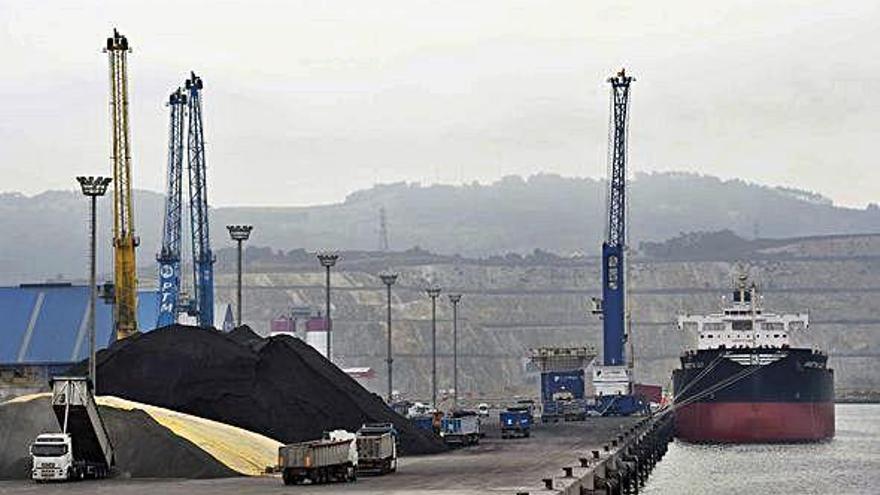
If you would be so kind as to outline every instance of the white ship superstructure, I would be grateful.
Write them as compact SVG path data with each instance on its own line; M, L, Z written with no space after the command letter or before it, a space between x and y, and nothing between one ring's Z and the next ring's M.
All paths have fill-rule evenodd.
M739 275L733 295L733 301L724 307L721 312L704 315L679 315L678 320L678 328L697 336L697 350L724 349L781 349L789 347L791 333L809 328L809 315L805 313L784 314L768 313L763 310L760 303L760 296L754 283L749 284L747 275Z

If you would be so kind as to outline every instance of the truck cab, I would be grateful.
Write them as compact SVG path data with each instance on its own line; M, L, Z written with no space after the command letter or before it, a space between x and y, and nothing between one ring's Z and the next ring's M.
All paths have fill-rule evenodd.
M32 459L32 479L39 481L78 479L80 475L74 464L72 439L70 435L65 433L45 433L37 436L30 448L30 452Z

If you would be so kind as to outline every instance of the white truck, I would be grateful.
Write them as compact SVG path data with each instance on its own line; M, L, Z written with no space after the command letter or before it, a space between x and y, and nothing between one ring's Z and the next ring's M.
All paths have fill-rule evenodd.
M106 429L100 416L87 377L58 377L51 380L52 394L52 406L61 428L60 432L39 434L30 448L32 460L32 477L36 482L48 481L75 480L87 478L103 478L109 475L114 462L114 453Z
M302 483L307 480L313 484L318 484L332 482L350 482L356 480L358 464L358 453L355 434L342 430L335 430L326 434L323 439L286 445L279 448L279 468L282 472L282 477L284 484L289 485Z
M365 424L357 431L358 469L358 474L385 474L395 472L397 468L397 432L392 423L379 423L375 424Z

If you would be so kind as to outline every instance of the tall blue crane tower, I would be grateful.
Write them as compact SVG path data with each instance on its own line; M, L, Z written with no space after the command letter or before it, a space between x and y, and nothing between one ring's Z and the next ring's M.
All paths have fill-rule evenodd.
M169 137L168 177L162 247L158 257L160 282L158 327L174 324L181 312L197 317L199 326L211 327L214 323L213 270L215 258L210 246L205 153L201 97L203 83L201 78L192 73L185 83L185 92L179 88L169 98L171 113ZM181 297L180 254L181 241L184 120L187 120L187 152L189 187L189 202L193 265L193 296L185 302Z
M626 204L627 122L630 84L634 79L621 70L616 76L608 79L612 86L612 122L611 159L608 182L608 228L606 238L602 245L603 283L602 315L603 319L603 361L606 366L624 365L624 348L627 337L626 324L626 292L625 288Z
M169 98L170 118L167 175L167 194L165 200L165 213L163 227L162 245L157 260L159 264L159 311L157 321L157 327L167 326L176 323L179 311L181 280L180 276L181 244L182 185L184 117L185 112L186 96L179 87Z
M201 92L203 85L202 80L191 71L191 77L185 83L189 94L188 105L189 114L188 127L188 159L191 225L194 280L194 301L200 327L211 327L214 322L213 266L215 259L210 246L204 138L202 119Z
M610 158L608 184L608 220L606 238L602 246L602 300L597 302L593 313L601 314L603 321L603 365L593 367L592 383L596 394L596 408L604 415L630 415L644 411L646 407L641 398L633 395L632 371L625 361L625 347L628 337L628 329L625 256L626 252L626 200L627 128L630 84L635 80L622 71L607 80L611 85L611 127Z

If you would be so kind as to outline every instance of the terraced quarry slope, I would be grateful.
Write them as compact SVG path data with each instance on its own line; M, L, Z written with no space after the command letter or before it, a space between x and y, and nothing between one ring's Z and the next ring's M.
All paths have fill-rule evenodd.
M395 366L395 388L414 396L427 397L430 392L430 304L422 289L435 281L448 292L462 292L460 335L460 387L464 394L484 397L536 393L536 377L526 371L524 355L531 346L601 344L601 322L590 313L590 296L599 296L599 265L596 259L571 259L525 260L518 257L479 261L427 255L419 251L415 254L346 253L333 275L334 353L343 366L373 366L378 376L366 384L384 394L385 382L385 291L376 274L389 265L402 274L393 291ZM880 305L880 235L805 239L779 242L751 254L750 272L763 288L765 308L779 312L810 311L812 324L806 335L793 336L797 343L827 350L837 374L837 392L880 389ZM633 339L637 379L666 385L682 346L693 341L675 328L674 321L679 311L704 312L718 309L721 296L728 294L736 260L653 260L642 257L631 264ZM267 332L270 320L297 304L323 308L323 274L312 259L287 260L249 261L245 278L245 321L258 331ZM439 388L451 388L451 307L444 296L438 309ZM219 301L234 301L234 276L226 271L217 277Z

